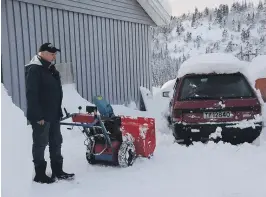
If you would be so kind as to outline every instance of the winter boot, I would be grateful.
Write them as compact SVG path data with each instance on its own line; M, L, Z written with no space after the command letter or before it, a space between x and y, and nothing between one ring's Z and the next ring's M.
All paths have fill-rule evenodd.
M36 174L34 178L34 181L40 183L45 183L49 184L55 182L54 180L46 175L46 169L47 163L45 160L44 162L40 164L35 166L35 172Z
M62 170L63 166L63 162L51 162L52 176L53 179L58 178L56 179L63 180L70 180L74 179L75 174L74 173L70 173L70 174L65 172Z

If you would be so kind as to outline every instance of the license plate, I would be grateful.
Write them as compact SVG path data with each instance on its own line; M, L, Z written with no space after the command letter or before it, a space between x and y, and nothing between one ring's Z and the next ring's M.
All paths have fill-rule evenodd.
M205 112L203 113L204 119L210 119L225 118L230 118L231 116L231 112L227 111L224 111L220 112Z

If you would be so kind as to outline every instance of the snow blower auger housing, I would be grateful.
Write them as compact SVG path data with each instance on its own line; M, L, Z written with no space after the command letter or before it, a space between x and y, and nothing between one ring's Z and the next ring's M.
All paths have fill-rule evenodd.
M127 167L132 165L138 156L146 157L150 158L153 154L156 145L155 134L155 124L153 118L147 118L139 117L135 118L124 116L115 116L112 107L100 96L94 97L94 106L86 106L86 113L78 113L68 114L65 109L66 117L61 120L61 125L75 126L79 126L83 128L82 132L84 133L86 138L84 142L86 149L86 160L91 164L101 163L115 165L122 167ZM72 118L72 122L62 122L68 118ZM83 108L79 107L79 111Z

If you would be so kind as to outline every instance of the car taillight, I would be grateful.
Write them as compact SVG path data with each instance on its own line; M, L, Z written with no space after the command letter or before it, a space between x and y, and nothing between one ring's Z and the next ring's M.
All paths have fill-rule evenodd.
M182 110L178 109L174 109L173 112L173 121L180 121L182 118Z
M253 108L254 112L258 114L261 114L261 105L255 105Z

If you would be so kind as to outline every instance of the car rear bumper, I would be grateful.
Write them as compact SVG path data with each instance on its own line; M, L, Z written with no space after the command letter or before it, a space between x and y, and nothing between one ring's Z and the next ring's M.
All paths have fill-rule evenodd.
M223 140L221 141L229 142L233 144L237 144L247 142L251 143L252 142L259 136L262 130L262 122L259 122L248 127L243 128L239 128L237 124L223 123L225 124L193 124L189 125L180 123L174 123L173 128L173 134L177 140L186 141L184 140L199 141L206 141L211 140L218 141Z

